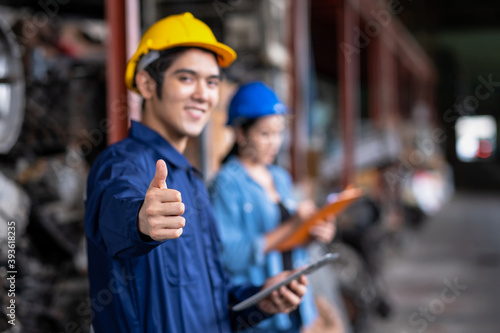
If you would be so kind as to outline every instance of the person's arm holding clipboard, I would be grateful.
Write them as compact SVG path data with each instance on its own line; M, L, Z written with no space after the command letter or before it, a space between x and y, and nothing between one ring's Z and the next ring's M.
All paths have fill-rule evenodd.
M305 245L309 241L311 240L311 236L315 236L321 240L317 235L322 232L321 226L326 224L324 223L333 216L337 216L356 200L362 196L362 190L358 188L349 188L338 194L337 199L333 202L325 205L306 220L302 221L288 237L284 238L280 242L275 245L274 249L282 252L287 251L296 247Z

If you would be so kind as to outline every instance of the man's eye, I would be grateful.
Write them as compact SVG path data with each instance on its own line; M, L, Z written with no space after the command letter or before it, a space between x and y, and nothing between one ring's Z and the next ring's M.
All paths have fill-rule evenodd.
M189 76L180 76L179 78L181 82L192 82L193 80L193 78Z
M208 83L209 86L212 87L217 87L219 85L219 81L217 80L209 80Z

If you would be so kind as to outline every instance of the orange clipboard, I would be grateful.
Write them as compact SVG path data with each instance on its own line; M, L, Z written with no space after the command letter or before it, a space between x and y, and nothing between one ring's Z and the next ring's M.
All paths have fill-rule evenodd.
M325 205L309 219L301 224L295 232L289 237L276 246L276 250L283 252L284 251L288 251L294 248L305 244L309 239L309 229L313 226L318 224L326 219L329 215L337 215L358 199L363 195L363 191L358 188L349 188L338 194L337 201Z

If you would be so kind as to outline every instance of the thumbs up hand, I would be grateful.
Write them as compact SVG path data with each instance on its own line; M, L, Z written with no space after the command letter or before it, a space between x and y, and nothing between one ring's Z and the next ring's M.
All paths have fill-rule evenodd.
M175 239L181 236L185 223L185 219L181 216L184 212L185 208L179 191L167 188L166 181L168 173L166 163L162 160L158 160L156 164L156 173L146 193L144 201L138 215L138 229L142 234L147 235L156 241L162 241L168 239Z

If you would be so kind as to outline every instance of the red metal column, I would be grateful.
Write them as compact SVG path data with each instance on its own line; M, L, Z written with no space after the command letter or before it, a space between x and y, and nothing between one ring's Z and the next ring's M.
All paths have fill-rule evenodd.
M383 33L371 41L368 49L369 53L369 77L370 111L371 117L376 125L382 128L387 125L387 121L394 112L398 109L396 103L397 88L396 79L396 64L394 54L391 52L394 47L392 40Z
M295 181L300 181L307 175L307 160L305 143L307 139L307 130L306 128L309 103L309 47L309 2L301 0L293 0L291 8L290 33L290 48L292 57L292 61L291 100L293 107L294 118L291 125L291 145L290 149L291 163L291 174Z
M126 0L126 34L127 60L130 59L135 52L136 48L139 43L141 37L140 8L139 0ZM138 121L141 121L142 98L138 94L128 91L128 112L130 119Z
M129 123L127 101L127 90L124 81L124 77L126 62L126 38L125 15L125 0L106 0L105 7L106 13L106 17L109 27L108 43L107 66L107 124L108 134L107 138L108 144L114 143L124 138L127 134Z
M400 94L398 90L397 61L396 54L390 51L396 47L393 41L389 36L384 41L381 66L384 77L384 79L387 84L387 89L383 89L383 98L384 107L386 107L384 114L385 119L389 118L393 115L398 114L399 109L398 98Z
M371 123L378 127L381 126L382 120L381 121L382 103L381 89L384 85L380 78L381 70L380 64L381 52L381 38L379 37L372 40L368 48L368 67L369 111Z
M354 160L355 138L355 121L358 107L357 98L357 93L359 77L359 53L353 52L348 54L340 52L338 57L339 75L340 116L343 144L344 148L343 165L343 173L342 182L344 186L352 183L354 179ZM348 45L355 46L355 32L354 28L359 25L359 15L345 0L342 5L337 8L336 15L336 20L338 23L339 45Z

